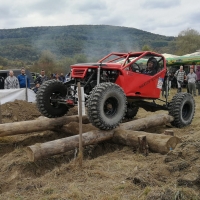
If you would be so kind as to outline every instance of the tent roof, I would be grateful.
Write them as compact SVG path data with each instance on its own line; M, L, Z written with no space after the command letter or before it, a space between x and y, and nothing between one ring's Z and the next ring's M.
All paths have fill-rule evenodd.
M177 57L179 56L171 54L165 53L163 54L162 55L166 58L172 58Z

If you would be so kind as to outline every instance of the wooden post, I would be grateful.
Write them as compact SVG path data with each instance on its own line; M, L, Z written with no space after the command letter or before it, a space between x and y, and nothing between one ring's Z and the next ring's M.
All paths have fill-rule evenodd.
M25 91L25 96L27 103L28 101L28 90L27 86L28 88L27 75L25 75L26 86Z
M140 153L144 153L147 157L148 153L148 144L146 138L146 136L144 135L140 136L138 136L139 151Z
M82 137L82 98L81 89L80 82L77 83L78 89L78 97L79 113L79 151L78 155L79 165L82 166L83 156L83 152Z

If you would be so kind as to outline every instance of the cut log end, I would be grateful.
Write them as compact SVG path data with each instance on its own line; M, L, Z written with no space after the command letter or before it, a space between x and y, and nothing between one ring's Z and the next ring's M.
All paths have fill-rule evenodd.
M35 162L35 156L33 151L32 150L30 146L28 146L25 150L27 154L28 160L31 162Z

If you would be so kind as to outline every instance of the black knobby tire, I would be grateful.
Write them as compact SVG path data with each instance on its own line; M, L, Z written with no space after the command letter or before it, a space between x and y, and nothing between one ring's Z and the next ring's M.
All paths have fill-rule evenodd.
M52 100L54 99L58 99L65 98L67 93L67 88L62 82L55 80L50 80L45 82L40 86L40 87L37 93L36 98L37 106L40 112L45 116L50 118L59 117L60 117L66 114L68 110L68 109L67 105L58 103L58 102Z
M87 103L88 111L88 117L91 123L96 127L103 130L110 130L116 127L120 123L123 118L126 111L126 97L123 90L117 85L113 83L102 83L93 88Z
M191 94L187 93L177 93L173 98L169 106L169 115L173 116L174 117L174 121L171 122L172 125L176 127L181 128L185 126L190 125L193 119L195 112L195 102Z

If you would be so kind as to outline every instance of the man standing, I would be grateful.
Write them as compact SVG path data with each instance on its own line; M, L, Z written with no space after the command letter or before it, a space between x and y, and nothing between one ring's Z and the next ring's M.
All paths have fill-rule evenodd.
M177 92L181 92L182 90L182 85L183 83L186 78L186 74L184 70L183 71L183 66L180 66L180 69L176 71L176 72L174 76L176 77L177 81L178 88Z
M19 88L19 83L18 79L14 76L14 74L12 70L10 70L9 73L9 75L5 80L4 88L7 89L15 89Z
M21 75L17 75L19 76L17 77L20 85L20 88L27 88L25 87L30 88L30 83L29 79L25 73L25 69L23 68L21 68Z
M62 72L61 74L60 72L60 77L59 78L61 82L65 82L65 77Z
M197 84L198 94L200 97L200 66L197 66L196 74L197 76Z
M190 72L187 76L188 86L189 93L194 95L195 97L196 95L196 84L197 76L194 72L194 69L192 68L190 68Z
M41 72L42 73L38 76L34 82L35 84L38 83L41 85L46 81L48 80L48 78L45 74L45 72L42 68Z
M4 77L0 76L0 89L4 89Z

